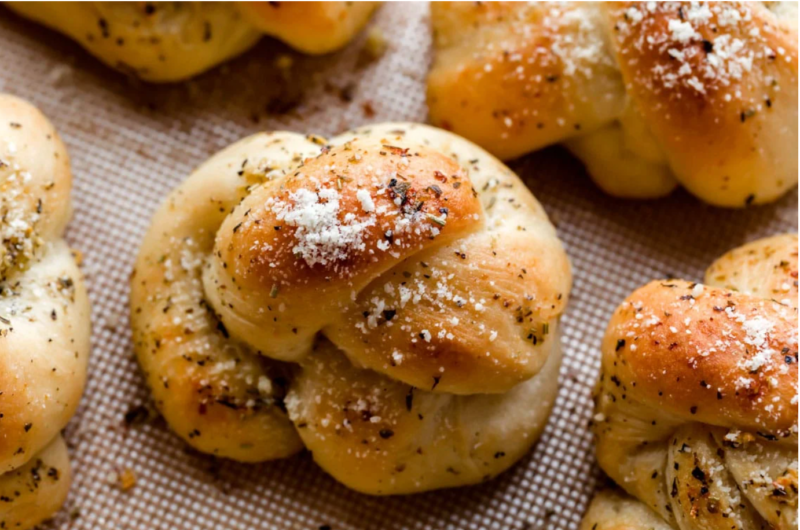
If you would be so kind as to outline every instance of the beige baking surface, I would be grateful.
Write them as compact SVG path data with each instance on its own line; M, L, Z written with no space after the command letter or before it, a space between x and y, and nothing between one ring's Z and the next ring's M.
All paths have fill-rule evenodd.
M576 282L564 324L565 361L561 373L561 391L545 434L530 455L498 479L480 486L400 498L372 498L346 490L317 469L307 454L276 463L252 466L216 460L192 452L158 420L126 426L125 414L148 400L133 354L127 323L127 284L137 245L157 204L189 171L221 147L258 130L284 129L328 135L372 121L425 119L424 77L429 59L426 4L385 5L374 20L391 43L383 59L366 65L359 57L363 38L338 55L321 58L294 57L290 80L282 80L274 59L287 49L266 40L246 55L188 84L166 87L135 84L99 64L68 40L21 20L0 7L0 90L27 98L49 115L69 147L75 176L75 214L67 235L71 244L83 251L94 312L94 345L88 386L79 412L67 430L76 477L67 506L50 528L91 529L221 529L272 528L313 529L478 528L575 529L599 476L594 466L587 423L591 415L590 393L599 365L597 348L609 313L630 291L652 278L670 275L699 280L705 266L725 250L761 236L797 229L797 190L775 205L743 211L725 211L702 205L682 191L662 201L634 203L607 198L592 185L578 164L557 148L538 153L513 164L549 212L572 259ZM136 484L126 492L111 480L130 469Z

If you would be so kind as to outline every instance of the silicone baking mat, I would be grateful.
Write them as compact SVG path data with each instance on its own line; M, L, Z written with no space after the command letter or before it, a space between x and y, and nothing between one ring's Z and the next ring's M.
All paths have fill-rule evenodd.
M148 395L133 355L127 316L128 279L139 241L157 204L197 165L225 145L260 130L282 129L330 135L358 125L389 120L425 121L424 79L430 58L427 4L385 4L372 21L389 42L386 54L372 61L364 51L365 34L341 52L324 57L306 58L267 38L243 56L188 83L162 87L138 83L106 68L66 38L27 22L0 7L0 90L28 98L50 117L68 145L75 177L74 215L67 240L82 252L93 308L93 346L89 380L81 408L67 430L75 476L67 506L47 529L331 529L575 529L601 476L595 466L587 423L592 413L591 390L599 369L599 342L612 309L632 290L653 278L670 275L699 280L705 267L719 254L742 243L774 233L797 230L797 190L770 206L731 211L705 206L681 190L664 200L639 203L604 196L589 180L582 167L560 148L548 149L512 163L551 215L573 263L575 281L569 308L563 320L565 357L561 372L561 391L544 435L528 456L499 478L479 486L395 498L375 498L348 491L318 469L306 453L274 464L244 465L212 458L192 451L147 411Z

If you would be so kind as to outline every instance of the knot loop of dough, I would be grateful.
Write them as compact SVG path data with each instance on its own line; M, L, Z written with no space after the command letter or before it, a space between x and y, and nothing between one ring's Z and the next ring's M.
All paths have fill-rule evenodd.
M323 467L351 487L373 493L401 493L476 482L502 471L522 455L540 433L554 398L560 355L558 325L571 285L569 262L541 206L509 169L474 145L444 131L417 125L384 123L325 140L288 133L259 134L243 140L211 158L172 194L156 215L142 247L132 285L133 326L137 352L159 406L174 430L199 449L242 460L285 457L306 444ZM460 449L451 442L472 431ZM299 369L269 359L299 363ZM283 412L284 403L297 433Z
M522 3L502 2L468 3L446 2L432 4L435 55L428 81L428 99L432 123L471 139L502 158L512 158L561 141L583 161L596 183L611 195L636 198L657 197L671 192L679 183L703 200L716 205L734 207L773 201L795 186L798 174L797 143L797 7L789 3L723 2Z
M783 235L757 241L726 254L707 269L705 285L675 280L657 280L635 291L614 313L603 341L602 371L596 394L597 409L594 420L599 464L616 482L673 527L688 530L715 528L773 528L784 530L797 527L797 372L798 350L797 305L798 244L796 235ZM619 508L624 517L633 517L638 509ZM607 494L599 502L614 505Z
M0 498L0 526L7 528L29 528L52 515L64 501L70 484L69 460L60 432L75 412L84 387L89 349L90 316L86 289L74 255L61 237L70 214L71 175L66 150L53 127L36 108L16 97L0 94L0 253L0 430Z

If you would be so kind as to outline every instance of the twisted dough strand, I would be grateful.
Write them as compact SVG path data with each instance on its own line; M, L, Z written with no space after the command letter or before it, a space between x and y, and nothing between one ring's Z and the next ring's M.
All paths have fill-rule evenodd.
M234 340L208 304L202 281L203 270L212 251L217 230L231 211L247 194L250 188L266 180L266 168L257 154L272 146L276 146L263 161L274 172L288 171L297 161L315 154L319 147L296 135L273 134L250 137L222 151L207 161L181 186L172 193L154 216L151 229L144 238L131 282L131 318L138 360L146 376L157 406L174 431L199 450L243 461L258 461L287 456L301 449L300 441L280 408L283 389L275 380L283 375L281 367L260 358L246 345Z

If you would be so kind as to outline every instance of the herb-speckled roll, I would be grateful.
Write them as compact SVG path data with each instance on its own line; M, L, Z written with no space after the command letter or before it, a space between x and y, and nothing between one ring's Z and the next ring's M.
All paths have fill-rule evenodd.
M84 388L89 351L90 309L84 282L75 256L63 239L63 233L71 212L71 176L67 152L53 126L35 107L15 97L0 94L0 528L27 529L53 515L65 500L70 485L70 464L61 432L76 410Z
M571 288L570 266L562 245L541 206L512 171L481 149L450 133L422 125L392 123L363 128L330 139L280 132L259 134L242 140L211 158L170 195L155 217L143 243L132 284L132 319L137 353L159 407L173 429L193 446L210 453L246 461L284 457L306 446L323 468L349 487L372 494L407 493L480 482L502 472L522 456L540 435L555 399L560 361L558 324Z
M767 529L787 530L797 528L798 462L797 414L798 354L798 236L782 235L752 242L721 257L706 272L705 285L677 280L657 280L635 291L614 313L602 344L602 371L597 390L593 426L597 439L597 457L601 468L630 495L602 492L594 501L584 522L583 529L734 529L738 530Z
M729 208L774 201L798 184L798 58L797 3L784 2L434 2L431 8L435 54L428 80L428 100L432 123L468 138L505 160L563 141L585 164L588 172L604 191L620 197L649 198L667 195L679 185L706 202Z

